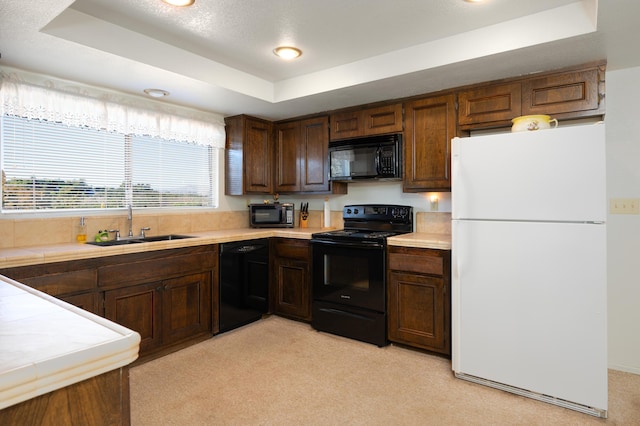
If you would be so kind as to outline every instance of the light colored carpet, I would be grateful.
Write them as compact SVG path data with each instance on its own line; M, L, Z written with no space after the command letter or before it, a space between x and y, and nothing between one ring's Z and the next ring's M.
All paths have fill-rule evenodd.
M131 369L131 414L133 426L162 425L489 425L640 425L640 376L616 371L609 371L609 418L605 420L453 378L450 360L393 345L382 348L313 330L309 325L273 316Z

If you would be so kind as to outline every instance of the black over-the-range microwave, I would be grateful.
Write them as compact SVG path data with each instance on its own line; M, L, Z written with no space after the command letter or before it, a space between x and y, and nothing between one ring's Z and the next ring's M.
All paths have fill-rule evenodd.
M351 181L372 179L385 180L400 180L402 176L402 134L385 135L331 142L329 143L330 181Z

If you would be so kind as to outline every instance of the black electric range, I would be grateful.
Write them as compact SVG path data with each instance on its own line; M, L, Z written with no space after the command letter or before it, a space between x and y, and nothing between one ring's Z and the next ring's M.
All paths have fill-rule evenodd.
M312 284L313 288L312 325L315 329L383 346L387 344L386 331L386 238L413 231L413 210L411 206L366 204L345 206L343 211L344 229L313 234L311 239L312 253Z

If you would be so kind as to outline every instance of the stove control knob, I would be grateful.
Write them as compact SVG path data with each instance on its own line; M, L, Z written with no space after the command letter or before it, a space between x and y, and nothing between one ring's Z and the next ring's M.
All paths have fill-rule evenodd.
M354 214L356 214L356 216L359 212L359 211L356 207L354 210Z
M346 211L347 214L351 214L352 212L350 208L349 207Z

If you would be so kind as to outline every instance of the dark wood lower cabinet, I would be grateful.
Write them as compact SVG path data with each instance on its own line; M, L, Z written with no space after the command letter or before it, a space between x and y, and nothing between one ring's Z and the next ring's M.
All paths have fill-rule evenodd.
M217 245L201 246L144 252L71 261L0 269L0 274L16 280L86 310L107 318L141 334L140 358L173 345L211 334L214 320L217 316Z
M140 353L144 354L168 344L173 343L210 330L211 312L210 291L211 287L210 274L202 273L107 291L105 293L105 317L128 328L136 331L141 334Z
M391 341L416 347L447 355L451 355L451 338L450 251L390 246L388 252L389 259L387 292L388 298L388 337Z
M153 282L131 287L125 287L104 292L105 317L132 330L141 334L140 353L144 354L157 348L162 344L161 325L161 282Z
M218 311L212 295L217 285L217 245L211 245L120 256L98 268L98 280L100 287L104 289L104 309L105 317L141 334L140 355L142 357L166 348L172 345L212 333L212 316Z
M206 333L211 330L211 313L212 309L211 298L211 275L207 273L199 273L162 281L162 319L163 343L173 343L197 334Z
M303 240L280 238L273 238L271 244L271 289L272 311L276 314L290 318L305 321L311 321L311 298L310 265L310 249L308 240Z

